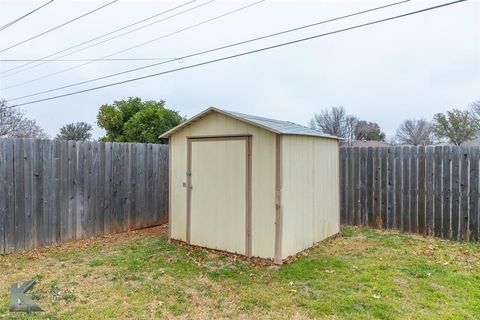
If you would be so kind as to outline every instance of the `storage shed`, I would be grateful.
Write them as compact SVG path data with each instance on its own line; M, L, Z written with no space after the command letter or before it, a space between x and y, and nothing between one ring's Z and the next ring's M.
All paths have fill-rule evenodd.
M277 263L339 232L339 139L291 122L275 120L218 109L211 107L162 135L161 138L169 138L169 237L194 245L241 254L246 256L272 259Z

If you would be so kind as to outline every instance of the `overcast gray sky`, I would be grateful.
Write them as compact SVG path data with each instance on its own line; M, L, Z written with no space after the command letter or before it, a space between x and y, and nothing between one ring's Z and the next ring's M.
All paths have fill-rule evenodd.
M393 135L401 121L407 118L432 118L435 113L454 108L465 108L471 101L480 98L480 0L469 1L408 17L231 60L59 99L28 105L23 107L53 138L61 126L70 122L84 121L94 125L99 105L134 96L147 100L165 100L167 105L189 117L210 106L241 112L307 124L314 113L331 106L344 106L348 112L366 120L378 122L387 136ZM116 58L173 58L227 44L367 9L397 1L282 1L268 0L239 12L111 57ZM74 45L189 1L136 1L120 0L115 3L71 24L1 53L0 59L36 59ZM23 102L180 67L261 47L335 30L447 2L413 0L400 5L278 37L140 71L18 101ZM8 89L5 88L78 65L83 62L50 62L23 72L0 79L1 97L9 99L153 63L158 61L94 62L38 81ZM81 59L98 58L190 26L257 1L233 1L217 0L198 8L64 58ZM0 50L55 26L111 1L82 1L56 0L34 14L0 32ZM0 0L0 26L41 5L48 0ZM137 26L158 20L209 1L199 0ZM19 62L0 62L2 71L15 67ZM94 136L101 137L104 133L95 125Z

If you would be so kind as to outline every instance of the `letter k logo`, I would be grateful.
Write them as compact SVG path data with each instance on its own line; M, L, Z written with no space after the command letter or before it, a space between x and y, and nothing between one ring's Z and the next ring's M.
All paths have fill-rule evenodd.
M25 293L32 288L35 283L34 280L24 282L20 287L16 282L11 285L11 289L10 312L27 312L29 313L33 311L39 312L43 311L32 299L28 297Z

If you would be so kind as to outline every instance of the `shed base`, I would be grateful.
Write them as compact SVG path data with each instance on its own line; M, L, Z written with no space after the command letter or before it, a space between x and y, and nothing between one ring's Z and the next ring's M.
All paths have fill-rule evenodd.
M230 257L244 261L249 261L262 266L267 266L289 264L295 261L301 257L308 255L308 252L316 248L326 241L336 238L341 234L339 232L316 243L312 246L286 258L285 258L279 262L274 262L273 259L257 257L248 257L244 255L221 250L204 247L188 243L184 241L171 238L169 240L170 243L181 245L184 247L206 252L213 253Z

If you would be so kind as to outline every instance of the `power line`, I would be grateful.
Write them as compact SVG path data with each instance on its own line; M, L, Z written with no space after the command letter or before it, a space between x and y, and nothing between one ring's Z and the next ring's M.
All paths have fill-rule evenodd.
M15 105L17 107L60 98L78 94L127 83L141 80L162 75L176 72L222 61L233 59L239 57L277 48L311 40L318 38L368 26L417 14L466 1L467 0L458 0L455 1L414 11L403 14L382 19L358 25L321 34L299 39L270 46L220 58L199 63L192 65L147 75L140 77L125 80L100 86L85 89L64 94L45 98L31 101Z
M54 1L55 0L51 0L46 3L35 9L27 13L0 27L0 31L4 30L5 29L23 19L37 11L46 6Z
M166 10L164 10L154 15L148 17L114 30L98 36L61 50L40 58L42 60L47 59L51 57L78 47L110 35L131 27L144 22L162 15L197 1L199 0L193 0L182 4ZM16 72L10 73L2 78L6 78L24 71L43 65L44 63L39 64L25 68ZM20 68L31 64L34 62L30 62L13 68L0 72L2 74L19 69ZM80 51L75 51L68 54L69 55ZM64 55L58 58L66 57L68 55ZM197 7L195 7L190 10L192 10Z
M37 61L58 62L68 62L89 61L96 61L100 62L107 61L138 61L159 60L170 60L173 58L119 58L103 59L93 58L89 59L87 58L85 59L0 59L0 62L22 62L31 61L35 62Z
M185 31L213 21L254 6L267 0L261 0L250 4L228 12L220 15L189 26L162 36L153 39L139 44L104 56L100 57L100 59L108 58L113 56L151 43ZM24 85L56 75L90 64L96 61L90 61L55 72L23 82L10 86L3 88L5 90Z
M57 26L40 33L36 35L19 42L6 48L0 50L0 53L8 50L18 46L32 40L51 32L71 23L84 17L102 9L118 1L119 0L114 0L106 4L88 12L68 21Z
M304 29L339 20L354 16L359 15L405 3L412 0L405 0L390 4L376 7L369 9L360 11L334 18L313 23L290 29L243 41L195 53L182 56L165 61L131 69L124 71L80 82L51 89L10 99L10 101L13 101L59 90L108 78L145 69L165 64L176 61L182 61L185 59L190 58L208 53L241 45L288 33Z

